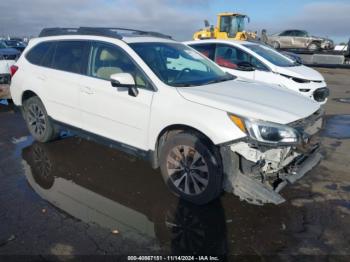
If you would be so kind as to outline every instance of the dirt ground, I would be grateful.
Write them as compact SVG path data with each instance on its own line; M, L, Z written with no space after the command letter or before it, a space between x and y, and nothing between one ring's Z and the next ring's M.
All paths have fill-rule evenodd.
M221 198L206 206L198 207L178 200L171 195L163 183L160 173L151 169L147 163L106 147L67 134L66 138L45 145L34 142L28 133L21 116L10 106L0 103L0 257L15 255L31 255L33 259L52 259L69 258L79 255L113 255L202 254L219 255L230 261L234 256L281 259L287 261L303 261L307 258L316 261L349 261L350 255L350 71L345 69L318 69L325 77L331 92L326 108L326 127L320 134L324 158L320 165L309 173L299 182L285 189L281 194L288 200L281 205L253 206L243 202L230 194L224 194Z

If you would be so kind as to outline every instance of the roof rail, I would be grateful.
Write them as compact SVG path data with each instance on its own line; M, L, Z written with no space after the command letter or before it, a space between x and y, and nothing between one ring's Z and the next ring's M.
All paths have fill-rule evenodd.
M58 27L54 28L45 28L40 32L39 37L51 36L62 35L72 35L77 34L78 28L61 28Z
M130 36L150 36L162 38L172 39L171 36L156 32L131 29L126 28L92 27L67 28L61 28L58 27L54 28L45 28L40 32L39 37L53 36L64 35L88 35L105 36L119 39L123 39L123 35L120 31L128 32Z

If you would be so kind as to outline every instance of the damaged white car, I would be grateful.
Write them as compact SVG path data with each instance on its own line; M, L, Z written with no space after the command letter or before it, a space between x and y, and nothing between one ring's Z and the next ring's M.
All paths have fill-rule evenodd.
M14 103L21 108L29 130L36 140L44 143L57 138L61 127L74 129L77 134L103 143L149 160L154 168L160 168L165 182L177 196L197 204L207 203L220 195L224 189L251 203L258 204L270 203L279 204L285 200L279 193L284 186L297 180L319 163L321 157L312 138L322 126L322 112L319 104L294 92L256 82L242 81L224 72L213 62L194 50L159 33L111 28L84 28L70 29L54 28L43 30L39 38L31 40L28 47L16 64L11 84L11 92Z

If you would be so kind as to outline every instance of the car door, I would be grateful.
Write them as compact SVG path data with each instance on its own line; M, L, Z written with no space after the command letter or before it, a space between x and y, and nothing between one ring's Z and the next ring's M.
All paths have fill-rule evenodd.
M141 149L147 149L147 133L151 107L154 90L152 85L147 77L127 53L121 48L112 44L101 42L92 42L89 54L88 73L89 78L84 80L82 84L81 93L82 117L85 130L112 140ZM114 87L111 85L110 76L116 73L128 73L132 74L135 80L139 93L136 97L129 95L127 87Z
M81 79L85 77L83 75L87 63L85 61L87 56L86 54L89 44L87 41L81 40L70 40L68 41L59 41L55 42L54 52L45 58L44 57L45 63L51 68L46 70L45 74L41 75L42 81L45 81L45 100L48 111L52 118L63 123L80 128L82 124L79 98L81 85Z
M254 70L248 71L244 69L244 68L240 66L243 63L250 63L251 56L241 49L230 45L222 44L218 44L216 45L214 61L226 71L234 75L245 78L254 80L255 74Z
M298 30L295 30L294 37L294 41L293 46L296 48L306 48L307 46L307 36L308 38L307 32Z
M281 49L282 48L288 48L292 47L293 30L288 30L279 34L279 37L278 37Z

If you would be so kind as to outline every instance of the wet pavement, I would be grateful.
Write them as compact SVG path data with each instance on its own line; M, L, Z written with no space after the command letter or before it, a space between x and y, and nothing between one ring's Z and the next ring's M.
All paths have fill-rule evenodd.
M349 139L350 137L350 115L334 115L332 116L328 116L326 119L326 125L324 130L321 135L323 136L327 136L332 138L341 139Z
M325 129L321 134L322 150L324 157L323 162L298 183L285 189L281 194L288 200L280 206L268 205L262 207L250 205L229 194L223 194L221 198L205 206L195 206L177 199L170 194L164 183L158 170L152 170L147 163L133 157L95 143L71 136L46 144L37 143L29 136L21 116L10 107L0 103L0 255L39 255L41 260L64 257L70 259L77 255L131 255L182 254L219 255L228 260L234 259L233 255L252 256L263 259L267 256L290 261L310 259L317 261L349 261L350 255L350 106L332 99L336 97L346 97L350 91L350 78L347 70L322 69L331 90L331 98L326 106L327 115ZM317 255L301 257L294 255Z

